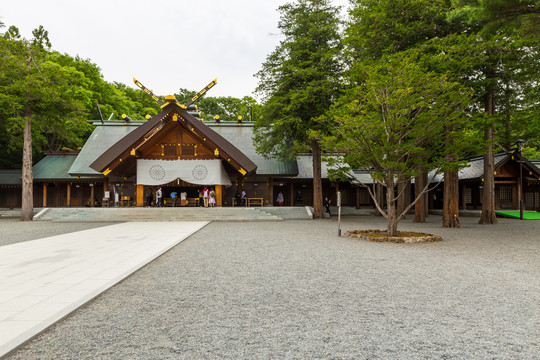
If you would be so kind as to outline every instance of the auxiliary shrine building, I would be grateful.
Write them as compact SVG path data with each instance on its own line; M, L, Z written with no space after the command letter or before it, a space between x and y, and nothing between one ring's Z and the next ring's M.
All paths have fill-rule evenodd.
M188 107L178 104L173 97L167 97L168 101L162 105L162 112L145 122L133 121L93 121L95 129L80 151L66 151L50 152L33 167L34 181L34 207L47 207L111 206L115 202L121 206L144 206L146 198L150 193L153 198L158 187L162 187L165 205L172 205L171 193L186 193L188 206L196 206L199 190L206 186L215 190L217 206L234 206L235 193L245 191L251 205L265 206L276 205L277 194L282 192L285 206L313 205L312 182L313 175L311 154L298 156L293 160L268 159L256 153L253 141L253 123L220 122L204 123ZM518 209L520 193L524 192L525 208L529 210L540 209L540 164L520 158L517 152L497 153L495 161L496 205L497 209ZM368 184L383 193L382 187L374 185L368 172L358 171L350 182L331 183L328 177L328 169L322 164L323 196L328 196L335 205L337 190L342 193L342 206L372 207L373 203L366 189L358 183ZM460 171L460 209L480 209L483 189L483 158L469 160L469 166ZM0 209L21 207L21 170L0 170ZM432 209L442 208L442 185L427 197L426 206ZM520 164L523 171L523 189L520 180ZM413 195L413 186L407 192L409 200ZM442 176L435 181L443 181Z

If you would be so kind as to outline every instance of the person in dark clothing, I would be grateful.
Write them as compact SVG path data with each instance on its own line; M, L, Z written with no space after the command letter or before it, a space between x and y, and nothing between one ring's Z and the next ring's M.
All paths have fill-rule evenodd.
M327 197L325 197L323 204L327 213L328 213L330 217L331 215L330 208L331 200Z
M150 207L153 201L153 196L152 189L148 189L146 199L146 206L149 207Z
M241 196L239 192L237 191L235 195L236 204L238 207L241 203Z
M203 207L204 206L203 201L203 191L204 190L200 189L198 191L198 205L199 207Z

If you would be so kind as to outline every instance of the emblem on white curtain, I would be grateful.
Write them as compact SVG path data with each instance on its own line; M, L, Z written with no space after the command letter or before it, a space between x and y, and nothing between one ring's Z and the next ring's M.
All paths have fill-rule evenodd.
M162 166L158 165L154 165L150 167L149 172L150 177L156 180L160 180L164 178L165 176L165 171Z
M193 177L198 180L202 180L205 179L208 173L208 169L203 165L198 165L194 167L192 173Z

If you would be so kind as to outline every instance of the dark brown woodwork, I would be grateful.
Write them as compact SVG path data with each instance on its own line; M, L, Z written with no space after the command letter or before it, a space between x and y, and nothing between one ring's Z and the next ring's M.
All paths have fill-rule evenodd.
M110 148L95 161L91 164L91 168L97 171L102 172L106 175L117 167L131 155L131 150L139 150L145 141L156 144L160 136L166 136L167 131L160 131L166 124L171 122L180 124L188 133L196 139L198 143L205 144L208 150L201 151L202 156L213 156L215 149L218 149L218 156L244 175L255 172L256 165L244 154L233 145L220 135L184 110L176 103L168 103L162 112L149 120L145 123L130 133ZM158 138L150 141L156 134Z

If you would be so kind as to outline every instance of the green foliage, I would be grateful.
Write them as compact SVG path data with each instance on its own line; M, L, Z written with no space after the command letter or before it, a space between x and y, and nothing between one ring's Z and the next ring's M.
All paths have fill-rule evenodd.
M494 115L484 116L487 125L494 124L497 143L501 144L503 149L510 149L518 138L529 139L531 146L540 148L540 120L537 114L540 101L538 86L540 79L540 60L539 43L540 15L539 0L461 0L455 2L455 8L446 15L449 21L467 24L476 30L472 33L461 37L463 41L462 46L456 45L456 57L469 68L458 67L463 79L467 85L473 87L478 95L478 103L474 110L478 113L485 111L484 106L485 96L490 93L494 93L495 103Z
M0 137L0 168L17 168L21 166L22 135L25 113L31 113L34 157L38 161L43 150L55 150L63 146L75 149L83 145L93 128L86 120L99 118L95 102L100 104L104 117L114 113L117 120L124 113L136 120L144 120L146 115L155 115L161 110L158 104L141 91L130 88L123 84L106 82L97 66L89 60L71 56L47 49L51 46L48 37L48 32L41 26L33 32L34 38L30 41L21 38L19 31L15 26L11 26L0 38L0 131L8 136Z
M437 37L457 31L457 25L446 22L446 13L450 7L450 0L351 0L353 6L350 12L351 19L346 30L345 42L350 55L354 60L367 59L378 59L385 54L390 54L405 50Z
M259 79L257 91L265 100L260 116L256 116L254 132L257 151L266 156L290 157L301 151L309 151L310 139L308 135L310 130L322 130L322 125L315 120L327 111L339 93L340 86L339 82L343 64L339 58L342 47L339 31L339 8L330 5L330 1L322 0L299 0L299 1L281 6L278 10L281 14L278 26L284 38L279 45L267 58L261 69L256 75Z
M90 94L83 88L87 85L83 74L73 69L64 67L54 61L49 54L41 45L47 43L46 34L42 33L42 39L37 43L32 43L25 40L17 40L0 38L0 101L0 126L9 140L3 140L5 147L1 149L7 159L3 161L5 166L16 165L11 155L13 150L17 155L22 145L22 134L26 120L30 120L32 124L32 132L34 151L39 152L47 148L54 148L62 145L73 146L83 140L79 137L88 126L85 120L83 102Z
M404 182L417 175L419 170L429 171L433 170L442 171L459 168L460 162L450 163L444 157L449 152L457 155L468 150L468 141L453 142L451 149L447 148L445 142L449 128L460 129L466 118L462 115L470 101L467 90L458 83L450 81L444 76L428 72L423 68L412 62L396 57L392 57L380 62L356 68L358 78L363 78L362 84L350 89L331 110L332 118L324 121L331 129L331 135L315 134L321 137L323 146L328 152L338 152L343 155L342 161L352 168L366 168L374 170L373 177L389 186L396 182ZM455 130L461 132L459 138L465 140L468 134L461 130Z

